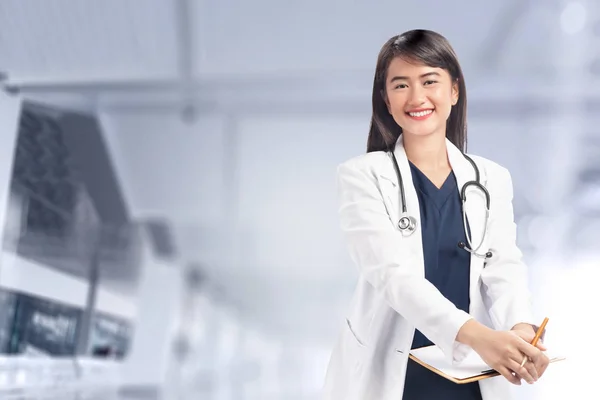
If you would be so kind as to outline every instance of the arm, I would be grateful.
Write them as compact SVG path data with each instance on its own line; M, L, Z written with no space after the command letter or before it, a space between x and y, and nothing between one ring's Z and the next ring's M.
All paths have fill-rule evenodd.
M384 295L389 305L405 318L432 341L438 345L450 361L459 361L467 354L468 348L460 345L455 339L461 327L472 318L469 314L459 309L439 292L435 286L425 279L418 266L422 261L416 249L410 247L390 220L381 195L377 187L375 178L353 166L342 164L338 169L338 184L341 226L350 250L350 255L359 268L361 274L377 291Z
M494 254L482 271L481 278L485 288L485 293L489 300L489 312L494 328L501 330L509 330L522 323L533 324L532 311L528 286L528 273L526 265L522 261L522 254L516 243L516 226L513 213L513 186L510 174L506 169L502 169L498 176L499 181L496 187L496 194L492 199L492 206L488 231L490 235L490 247Z

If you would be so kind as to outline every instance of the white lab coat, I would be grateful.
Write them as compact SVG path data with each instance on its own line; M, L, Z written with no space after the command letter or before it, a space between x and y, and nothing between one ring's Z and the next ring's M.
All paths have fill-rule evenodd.
M403 237L397 227L401 207L398 182L391 157L386 152L373 152L350 159L338 167L338 184L341 226L353 260L359 271L358 283L340 335L331 355L324 386L324 400L401 400L407 363L415 327L442 349L448 360L459 363L472 349L455 341L459 328L471 317L495 329L507 330L519 322L533 323L526 267L521 260L522 254L517 245L512 203L513 191L511 176L508 170L482 157L472 156L480 171L481 179L491 195L491 207L485 242L478 252L492 251L494 256L486 261L480 257L470 256L470 313L458 309L424 278L424 263L418 198L412 180L410 168L400 136L395 151L404 184L408 213L417 219L417 230L410 237ZM474 243L480 240L485 219L485 198L481 191L471 187L467 192L466 211ZM458 148L446 139L448 157L460 189L468 181L475 180L475 170ZM502 376L480 381L483 400L508 400L511 395L510 383Z

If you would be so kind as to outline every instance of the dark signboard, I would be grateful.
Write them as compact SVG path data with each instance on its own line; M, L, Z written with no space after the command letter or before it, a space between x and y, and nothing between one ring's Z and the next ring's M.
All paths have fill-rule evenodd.
M4 332L1 337L7 338L3 344L3 352L10 354L24 354L54 356L71 356L75 354L77 345L77 335L82 314L82 310L75 307L21 293L16 293L2 290L1 292L8 309L3 308L2 330Z
M4 290L0 290L0 354L7 354L9 351L16 308L17 296L15 293Z
M92 320L92 324L90 332L90 346L92 355L96 357L107 357L120 359L124 357L129 349L132 332L132 327L130 322L125 319L104 313L96 312Z
M77 339L84 311L79 308L29 295L0 288L0 347L0 354L17 354L43 356L75 356L77 347ZM132 324L129 320L100 312L95 312L92 317L89 335L89 352L91 356L121 359L126 355L129 349L133 331Z

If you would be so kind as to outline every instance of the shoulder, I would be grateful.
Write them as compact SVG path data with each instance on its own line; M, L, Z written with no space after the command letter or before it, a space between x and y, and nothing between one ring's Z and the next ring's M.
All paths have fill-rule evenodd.
M390 176L395 173L393 165L390 161L391 158L388 152L381 151L367 153L353 157L339 164L337 168L337 187L340 192L349 193L353 193L357 192L364 193L376 190L379 186L380 177L385 176Z
M504 174L509 173L508 169L500 164L487 158L478 155L472 154L466 154L477 164L479 168L485 169L488 173L493 174Z
M338 171L339 173L350 170L359 171L368 175L375 175L377 171L380 171L383 166L389 164L389 153L382 151L377 151L355 156L345 161L338 165Z

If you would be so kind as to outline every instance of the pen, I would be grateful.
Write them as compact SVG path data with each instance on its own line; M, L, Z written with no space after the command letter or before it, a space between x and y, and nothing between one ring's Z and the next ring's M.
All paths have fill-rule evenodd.
M534 338L531 343L531 345L535 347L541 336L544 331L549 319L546 317L538 329ZM521 367L523 367L529 357L525 356L521 364Z

